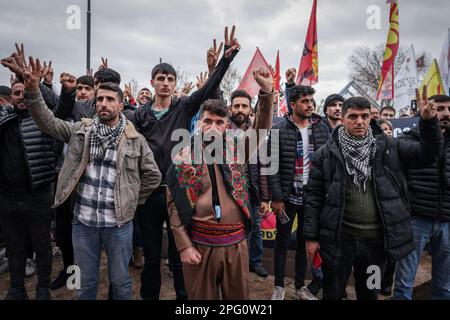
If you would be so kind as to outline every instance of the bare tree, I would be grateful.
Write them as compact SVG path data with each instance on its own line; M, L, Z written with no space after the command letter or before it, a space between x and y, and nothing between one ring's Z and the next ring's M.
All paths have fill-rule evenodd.
M220 87L223 92L223 97L225 101L230 102L230 98L232 93L238 85L241 80L241 76L237 69L232 67L230 67L224 77L221 83Z
M371 97L375 97L378 88L385 47L385 44L379 44L374 49L366 47L359 47L354 50L348 60L347 64L350 69L349 79L354 81L368 93ZM399 70L405 58L408 49L399 48L394 64L394 76Z
M176 89L179 91L182 90L185 84L185 83L190 82L189 80L190 76L186 71L182 70L180 66L179 65L176 69L177 79L177 85Z
M432 58L430 54L426 52L420 52L420 53L416 55L417 70L419 75L419 78L423 78L428 69L432 62Z

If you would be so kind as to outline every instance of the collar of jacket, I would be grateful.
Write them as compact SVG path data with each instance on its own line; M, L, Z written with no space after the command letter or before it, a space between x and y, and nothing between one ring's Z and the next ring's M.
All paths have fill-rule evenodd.
M127 121L127 125L124 130L125 137L128 139L134 139L138 138L138 134L139 135L134 126L133 123L128 120ZM92 126L94 121L90 118L82 118L81 121L84 124L85 128L81 128L75 133L82 133L82 134Z
M155 99L153 98L145 103L142 107L138 108L143 110L152 117L156 119L156 115L155 117L152 107L152 106L155 102ZM173 98L172 96L171 101L171 102L169 106L168 112L162 116L165 117L166 115L166 114L170 113L175 106L181 101L181 99Z
M26 110L22 112L15 112L14 109L9 108L5 108L5 109L0 111L0 125L2 125L13 119L19 118L19 120L26 118L31 117L31 116L28 110Z
M229 123L230 123L229 128L235 130L240 129L235 122L234 123L231 119L231 117ZM249 129L250 127L251 129L252 123L251 124L250 119L248 119L248 120L245 124L245 129L242 130L245 131Z
M383 133L376 120L372 120L370 124L372 128L374 136L376 140L375 144L376 149L375 160L376 162L382 154L382 151L386 149L387 141L387 136ZM344 125L340 124L333 130L327 143L331 152L333 152L344 164L344 160L339 146L338 137L338 128Z
M317 125L321 122L323 121L322 117L317 114L313 113L309 120L312 126ZM295 127L296 127L295 123L291 120L291 115L294 113L292 112L291 112L284 115L284 119L286 120Z

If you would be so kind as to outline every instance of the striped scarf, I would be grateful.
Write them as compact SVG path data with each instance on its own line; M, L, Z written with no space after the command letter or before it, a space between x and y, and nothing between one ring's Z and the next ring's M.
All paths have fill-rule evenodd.
M98 115L93 116L94 123L90 138L90 159L91 163L95 158L103 158L105 150L112 144L114 145L117 144L127 124L127 120L125 116L120 112L120 119L117 125L113 127L109 127L105 124L101 123Z
M346 132L344 126L340 126L338 129L338 140L344 159L347 171L350 176L353 176L353 183L360 188L362 183L364 192L366 189L366 182L370 179L371 173L371 165L375 156L376 149L375 144L376 139L373 134L371 127L369 125L368 131L365 136L358 138L352 136Z

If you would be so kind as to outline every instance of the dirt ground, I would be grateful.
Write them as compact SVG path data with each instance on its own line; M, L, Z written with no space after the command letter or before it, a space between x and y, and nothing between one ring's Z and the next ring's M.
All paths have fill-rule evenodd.
M272 292L274 280L272 274L266 278L262 278L253 273L250 273L250 300L266 300L270 299ZM161 268L162 282L160 300L170 300L175 299L175 293L173 287L173 281L169 269L164 260L162 260ZM98 299L102 300L107 298L108 290L107 273L106 256L103 255L101 264L98 295ZM431 271L431 262L429 257L425 256L422 260L416 279L416 284L419 285L424 283L430 279ZM71 300L76 299L76 292L65 287L52 292L52 298L58 300ZM139 300L140 276L140 271L130 266L130 272L133 282L133 299ZM0 299L3 299L6 294L9 287L9 272L0 276ZM285 300L291 300L295 299L294 292L294 286L292 276L286 279L286 291ZM29 297L33 299L35 295L36 276L34 275L26 279L26 286ZM52 279L55 279L62 267L62 258L55 258L53 264ZM350 280L347 290L349 300L355 299L354 289ZM293 256L291 251L287 262L288 268L287 275L292 274L292 267L288 267L293 264ZM265 252L264 263L270 267L271 251ZM310 279L309 272L306 279ZM385 299L381 295L380 298Z

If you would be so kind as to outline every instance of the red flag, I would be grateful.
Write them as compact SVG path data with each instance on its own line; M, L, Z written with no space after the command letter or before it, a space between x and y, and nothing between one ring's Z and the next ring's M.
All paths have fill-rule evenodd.
M278 107L278 117L283 117L288 111L287 105L286 98L283 98L281 102Z
M390 8L390 29L388 35L385 52L384 53L383 63L381 71L381 76L377 93L376 100L385 99L394 99L394 87L393 83L394 79L394 61L398 51L399 47L399 26L398 7L397 3L391 3Z
M279 51L277 51L277 54L275 68L275 74L273 78L274 80L274 88L276 91L280 91L280 78L281 80L280 71L280 64L279 55Z
M310 86L316 84L318 81L318 58L317 35L316 14L317 0L314 0L310 18L309 23L306 39L304 47L297 77L296 81L297 85L308 85Z
M258 47L257 47L256 51L249 66L248 67L237 89L238 90L243 90L247 92L251 97L258 95L260 88L256 81L254 80L252 72L257 69L262 68L266 68L264 69L270 70L269 65L263 56Z

